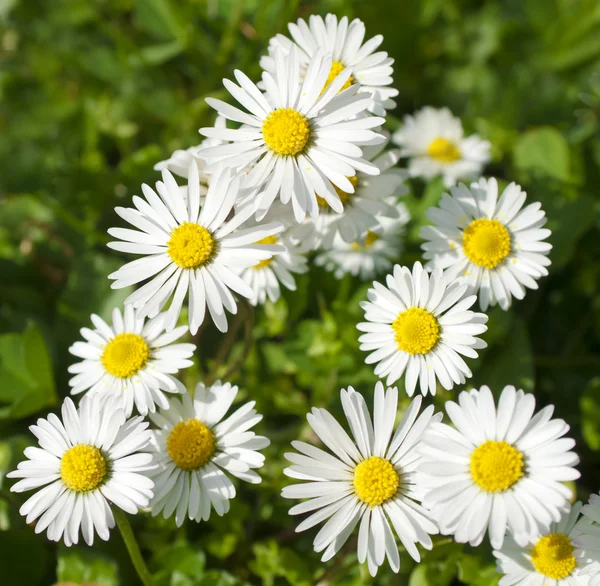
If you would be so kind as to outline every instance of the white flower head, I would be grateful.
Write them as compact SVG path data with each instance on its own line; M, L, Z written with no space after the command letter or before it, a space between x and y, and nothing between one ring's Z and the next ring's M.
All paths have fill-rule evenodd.
M527 288L538 289L537 280L548 274L547 267L552 263L547 257L553 245L544 241L552 232L543 227L548 220L538 201L523 207L527 195L514 183L509 184L499 198L497 181L493 178L488 180L481 178L478 183L473 183L470 189L461 184L451 189L451 194L443 194L438 206L429 209L425 214L435 225L421 227L421 235L426 241L422 246L425 258L430 260L428 268L439 267L450 280L461 278L467 285L469 294L478 294L480 306L483 311L497 303L505 311L511 305L512 297L523 299Z
M151 506L154 517L161 512L166 519L175 513L176 525L181 526L186 517L195 521L208 520L212 508L220 517L229 511L230 501L237 493L227 473L250 483L261 483L261 478L254 470L262 467L265 457L258 451L269 445L269 440L250 431L263 417L254 410L255 401L246 403L224 419L238 392L238 387L218 381L208 388L202 383L197 384L193 399L187 392L181 399L172 398L170 409L151 414L150 419L159 428L154 431L150 448L156 468L152 473L156 487Z
M582 508L583 519L577 525L578 531L573 540L573 544L579 548L579 556L578 564L580 576L585 576L589 577L589 586L600 586L600 497L597 493L590 496L589 503Z
M360 84L359 92L370 94L372 101L369 106L370 111L380 116L384 116L387 109L393 109L396 105L392 98L398 95L398 90L391 88L394 60L384 51L376 51L383 41L383 35L378 35L365 42L366 27L361 20L355 19L350 22L346 16L339 19L333 14L327 14L325 18L315 15L310 15L308 23L302 19L287 25L293 41L279 33L269 41L268 56L261 57L260 66L272 75L276 70L275 53L279 48L289 52L292 46L298 49L301 71L306 70L315 54L320 50L332 55L333 60L327 81L328 84L345 68L351 69L353 76L346 81L346 87L354 83Z
M35 532L40 533L47 529L48 539L58 541L62 538L67 546L78 543L80 530L86 543L92 546L95 534L105 541L109 539L109 531L115 524L111 504L131 514L148 506L154 484L145 474L151 469L151 455L139 452L150 442L151 434L141 416L127 419L119 401L94 395L83 397L77 410L70 398L66 398L62 406L62 420L52 413L45 419L41 418L29 428L38 439L39 447L28 447L24 452L28 459L20 463L17 470L6 474L10 478L22 478L10 490L16 492L40 489L19 508L29 525L36 520Z
M385 390L381 382L375 385L374 410L372 419L363 396L350 387L341 391L342 406L351 431L352 438L328 411L315 407L307 417L309 424L330 452L300 441L291 442L296 451L284 455L293 464L283 472L288 476L305 482L284 487L282 497L307 500L289 510L292 515L315 511L296 527L296 531L302 531L326 521L313 542L315 552L323 551L322 562L331 559L341 548L358 525L358 559L360 563L366 562L373 577L386 558L396 574L400 568L400 558L394 535L394 531L409 554L418 563L421 557L415 544L432 549L431 535L439 531L420 504L423 492L416 481L416 472L420 464L417 448L423 434L432 421L440 421L441 414L433 415L433 406L427 407L420 416L421 396L413 400L394 432L398 395L396 387Z
M114 210L137 229L110 228L108 233L120 240L109 243L109 247L122 252L143 255L140 259L128 263L109 276L114 282L111 288L122 288L149 280L125 300L144 315L155 316L173 298L166 313L165 327L168 332L175 328L184 300L189 293L188 307L190 331L194 335L204 320L207 309L217 328L223 332L227 330L226 311L237 313L237 304L232 292L247 298L253 297L253 290L237 275L238 271L270 258L282 247L255 243L280 232L284 227L278 223L262 224L241 231L240 226L252 215L253 210L247 207L234 210L234 205L243 189L243 176L232 176L231 170L217 170L213 176L205 198L204 205L200 205L199 179L197 166L191 163L189 173L188 192L183 195L170 172L163 169L163 180L156 183L157 193L147 185L142 186L145 199L136 196L132 199L136 209L119 207Z
M117 307L113 310L111 327L95 314L90 318L96 329L82 328L80 333L86 342L77 341L69 348L69 352L84 360L70 366L68 371L75 375L69 382L73 395L86 391L90 394L114 395L120 401L127 417L132 414L134 403L141 416L156 410L156 404L163 408L169 408L165 393L184 393L186 388L173 376L181 369L191 366L195 345L187 343L172 344L189 330L186 326L181 326L166 334L164 328L165 314L160 314L146 322L129 304L122 313Z
M437 109L425 107L411 116L406 116L402 127L394 133L392 140L402 148L402 157L410 157L408 169L411 176L428 179L441 175L447 187L452 187L460 178L469 178L476 179L481 173L485 164L490 161L490 143L475 135L464 138L462 123L447 108Z
M441 423L432 425L423 439L421 451L423 457L420 482L429 489L422 502L438 523L442 534L454 536L455 541L478 546L488 531L492 547L498 550L502 547L507 530L518 545L523 547L548 531L553 522L559 522L562 514L568 511L572 492L563 483L581 476L574 467L580 460L572 450L575 440L563 437L570 428L563 419L552 419L554 406L546 406L534 416L535 397L511 386L504 387L496 407L492 392L485 385L479 390L459 393L458 402L446 401L446 411L455 428Z
M231 142L225 145L203 149L199 154L208 160L210 170L215 164L239 170L252 166L248 174L248 187L258 190L255 200L257 219L263 219L277 195L285 205L291 203L297 221L302 221L307 214L314 216L319 214L318 195L340 214L344 207L335 187L347 193L355 193L351 179L359 171L373 175L379 174L379 168L364 159L359 144L382 142L384 138L372 130L383 123L385 119L368 115L366 111L371 100L369 95L357 93L360 86L354 85L340 92L351 75L350 69L345 69L325 88L332 61L319 50L312 58L305 76L301 77L298 50L293 46L290 51L277 50L274 57L275 67L273 74L266 72L262 76L266 89L264 95L245 74L238 70L233 73L239 85L224 79L225 87L247 112L216 99L207 98L207 102L224 117L244 125L238 129L201 128L200 132L205 136Z
M381 377L387 376L387 384L392 384L405 373L405 385L407 393L412 397L418 381L422 395L435 394L438 380L445 389L451 389L456 384L462 384L473 374L461 356L478 358L476 350L487 346L478 336L487 330L487 315L469 310L476 300L474 295L465 297L467 285L447 280L437 268L429 275L418 261L411 270L396 264L392 273L386 276L387 287L377 282L368 291L369 302L361 302L366 321L358 324L356 328L365 333L359 337L361 349L372 353L365 359L368 364L377 363L375 374Z

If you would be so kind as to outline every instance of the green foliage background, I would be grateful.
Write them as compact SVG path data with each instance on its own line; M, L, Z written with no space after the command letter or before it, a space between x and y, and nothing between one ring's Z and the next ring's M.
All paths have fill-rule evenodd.
M600 488L600 213L600 4L595 0L111 0L0 0L0 581L11 586L45 586L59 582L135 586L137 580L116 530L108 544L68 549L34 534L17 512L26 495L11 495L4 473L15 466L32 437L26 427L58 405L68 391L66 367L72 362L67 350L94 311L106 317L128 292L112 292L106 276L124 261L106 248L106 229L118 222L113 206L127 204L143 183L157 180L152 165L175 149L199 143L198 128L213 123L205 96L226 97L220 81L237 67L258 79L258 58L272 36L300 15L333 13L363 18L369 35L385 34L384 49L395 58L395 85L400 91L397 110L389 119L390 128L397 128L402 116L424 105L449 106L467 126L493 142L493 161L485 173L523 184L531 199L543 202L553 231L552 274L508 312L492 310L487 348L474 366L473 387L487 382L496 393L509 382L536 393L539 405L553 403L571 426L582 462L576 496L583 499ZM375 379L358 348L356 326L368 285L348 278L340 281L315 268L299 281L298 291L255 311L253 324L250 308L231 321L231 332L225 340L210 325L198 336L198 365L184 373L186 383L226 376L242 387L244 399L253 398L265 418L259 429L272 440L261 486L241 486L228 516L176 529L174 523L141 515L132 520L158 586L326 585L405 584L409 586L492 585L497 583L489 545L474 550L442 537L417 567L404 551L399 577L384 568L373 582L356 562L353 541L330 563L322 565L311 547L314 531L298 535L279 492L285 482L283 453L293 438L312 438L303 416L315 404L339 413L339 388L351 385L371 396ZM412 214L406 253L398 261L410 264L420 258L417 234L425 209L438 201L442 184L413 182L407 201ZM454 394L440 392L434 400L439 407Z

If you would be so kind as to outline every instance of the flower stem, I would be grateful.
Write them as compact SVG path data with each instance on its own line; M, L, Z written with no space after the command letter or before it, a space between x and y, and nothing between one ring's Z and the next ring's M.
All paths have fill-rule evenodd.
M153 586L153 579L144 561L139 547L128 519L126 515L121 509L114 507L113 511L116 522L124 541L132 562L139 577L144 586Z

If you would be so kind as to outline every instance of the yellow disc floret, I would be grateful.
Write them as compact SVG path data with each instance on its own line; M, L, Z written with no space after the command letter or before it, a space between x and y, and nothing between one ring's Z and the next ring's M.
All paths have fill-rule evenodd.
M333 185L334 188L341 201L344 205L356 194L350 193L344 191L335 185ZM326 210L330 209L329 203L323 198L317 195L317 202L320 208ZM357 175L352 176L347 178L354 188L356 189L359 179Z
M524 463L523 454L507 442L501 441L486 441L478 446L473 452L470 459L470 471L473 481L486 492L494 493L506 491L516 483L524 474Z
M539 539L531 552L531 560L537 572L555 580L561 580L569 576L576 567L576 559L573 554L574 548L569 538L563 534L550 534Z
M78 492L85 492L93 490L100 486L105 479L107 474L107 465L106 460L101 451L96 447L90 445L80 444L69 449L62 455L60 466L60 473L63 483L71 490Z
M392 327L395 332L395 340L399 349L412 355L419 354L427 354L436 345L440 338L441 330L438 320L429 312L422 308L413 307L401 312L393 322Z
M295 156L302 153L305 149L310 137L310 126L307 118L292 108L279 108L269 114L262 124L262 131L264 140L267 146L274 152L279 155L286 156Z
M150 355L150 349L144 338L140 335L129 333L120 333L110 340L105 347L101 357L101 361L106 371L116 377L123 378L130 378L143 368L148 360Z
M179 226L171 233L171 237L168 243L168 253L171 259L179 266L185 269L196 269L209 263L212 259L217 250L216 241L212 235L206 228L195 223L185 222Z
M430 157L442 163L451 163L461 159L461 153L458 147L454 142L442 137L437 137L428 145L427 152Z
M252 267L253 269L257 270L268 267L273 261L273 257L262 260ZM257 244L263 244L272 245L277 243L277 236L268 236L254 243Z
M509 254L511 250L511 242L510 235L506 227L502 223L497 220L492 220L485 218L481 218L472 221L463 231L463 249L466 256L475 264L488 269L492 269L499 265Z
M355 469L353 483L356 494L361 501L367 504L371 507L381 505L393 497L397 492L400 481L399 476L391 463L387 460L376 456L372 456L358 464Z
M197 419L187 419L176 424L171 431L167 438L166 443L167 449L169 456L178 467L184 470L195 470L200 468L210 460L215 451L215 438L213 432L203 423Z
M326 90L333 81L346 67L339 61L333 61L328 77L323 88L322 93ZM354 79L351 75L343 85L339 91L340 92L346 89L354 83Z

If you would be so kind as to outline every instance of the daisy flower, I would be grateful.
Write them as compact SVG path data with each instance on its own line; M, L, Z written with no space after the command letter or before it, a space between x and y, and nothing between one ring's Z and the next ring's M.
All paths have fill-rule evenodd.
M588 504L582 508L583 521L578 523L579 531L573 540L573 544L579 548L581 560L578 560L578 564L580 576L584 576L589 577L589 586L600 586L600 496L596 494L590 496Z
M172 344L189 330L186 326L181 326L168 333L164 331L165 314L160 314L147 322L128 304L122 314L118 308L114 308L112 327L95 314L90 318L96 329L83 328L79 331L86 342L75 342L68 352L84 360L70 366L68 371L75 375L69 382L73 396L87 390L89 394L115 395L120 401L127 417L131 415L134 404L141 415L146 415L149 411L154 412L157 404L163 408L169 408L165 393L185 393L185 387L172 375L194 363L190 360L197 346L187 343Z
M327 14L324 20L321 16L311 15L308 24L302 19L287 25L293 41L279 33L269 41L268 55L261 58L260 65L266 71L272 74L276 71L275 54L279 48L288 53L293 45L298 51L301 71L305 71L317 52L322 50L333 58L326 84L330 84L340 72L346 68L351 69L352 74L343 87L347 87L355 83L360 84L359 91L369 94L372 100L368 110L383 117L388 109L393 109L396 105L392 98L398 95L398 90L391 88L394 60L384 51L376 51L383 41L383 35L378 35L364 42L366 31L364 23L357 18L349 22L346 16L338 20L334 14Z
M20 514L26 517L27 524L35 522L35 532L40 533L47 529L47 537L54 542L62 538L67 546L78 543L80 530L86 543L92 546L95 533L105 541L109 539L109 531L115 524L111 504L133 515L146 507L152 495L153 482L144 475L151 467L151 455L140 452L151 440L151 434L141 416L127 419L119 401L96 396L84 396L77 410L69 397L62 404L62 420L52 413L45 419L41 418L29 428L38 439L39 447L29 447L23 452L28 459L20 463L17 470L6 474L10 478L22 478L10 490L14 492L41 489L21 506Z
M193 398L187 393L180 399L172 398L170 409L151 414L150 419L159 428L154 431L150 448L156 468L152 473L155 483L155 493L151 503L152 513L155 517L162 511L164 518L169 518L174 512L177 526L181 526L186 517L198 521L209 519L212 507L220 517L229 511L230 499L235 497L236 491L227 473L251 483L260 483L262 478L253 470L262 467L265 457L257 451L269 446L269 440L250 431L263 417L254 410L255 401L247 402L227 418L223 419L237 395L238 387L218 381L207 389L202 382L197 385Z
M352 75L349 69L344 69L324 91L331 67L331 57L318 52L311 61L302 82L298 52L293 46L288 53L277 49L274 57L275 65L273 74L266 72L262 74L266 90L264 95L241 70L233 72L239 85L224 79L224 86L248 112L216 99L206 98L206 102L226 118L246 125L239 129L201 128L200 132L205 136L231 142L225 145L202 149L199 154L209 162L208 170L217 165L238 170L252 165L248 175L248 187L259 190L255 200L257 219L263 219L278 194L284 204L291 203L297 221L302 221L307 214L314 216L319 214L318 195L340 214L344 208L335 186L347 193L354 193L354 186L349 178L354 177L358 171L373 175L379 174L379 169L363 158L359 144L381 142L384 138L372 130L384 123L384 119L365 114L371 100L368 95L357 93L359 87L354 85L337 94Z
M441 175L447 187L451 187L461 178L475 178L480 175L485 164L490 161L490 143L475 135L464 138L462 124L447 108L437 109L425 107L412 116L406 116L402 127L393 134L393 141L402 147L402 157L410 157L408 169L411 176L428 179Z
M323 551L322 562L331 559L341 548L358 524L358 558L360 563L367 562L370 573L373 577L386 558L392 570L397 573L400 568L399 552L394 536L395 532L406 550L415 561L421 561L417 543L428 549L432 548L431 534L437 534L439 530L419 503L423 492L415 480L415 474L420 462L416 449L425 430L432 421L440 421L441 415L433 415L433 405L426 408L420 416L421 396L412 401L394 433L394 427L397 410L397 388L385 390L381 382L375 386L374 411L372 420L364 398L351 387L341 391L341 402L352 434L352 438L326 409L313 408L307 419L314 432L332 453L300 441L291 442L296 451L284 455L293 464L283 472L291 478L308 481L284 487L282 497L294 499L308 499L289 510L292 515L312 512L295 530L302 531L326 521L313 542L315 552Z
M329 249L321 249L314 261L317 266L323 266L329 271L333 272L335 277L339 279L345 274L349 273L354 276L359 276L362 281L370 280L379 274L389 271L402 252L405 227L411 217L405 205L401 203L396 206L399 216L395 219L384 217L379 217L379 224L367 230L365 234L357 241L352 243L346 243L338 233Z
M546 267L551 264L547 256L553 245L543 241L551 235L551 230L541 228L548 220L538 201L523 208L527 195L516 183L509 184L498 199L498 182L493 178L487 180L483 178L469 188L462 184L451 189L451 194L443 194L438 207L428 209L426 215L435 225L421 228L421 235L426 241L422 246L425 258L431 260L427 267L440 267L451 281L461 277L467 285L469 294L478 294L481 307L483 311L497 303L505 310L511 305L512 297L524 299L526 288L538 289L537 280L548 274Z
M504 544L499 551L494 551L494 555L497 559L497 571L504 575L500 580L500 586L586 586L591 585L600 578L600 574L590 582L590 576L582 570L585 566L584 553L576 544L583 527L579 517L581 503L577 502L569 512L564 514L560 521L551 525L548 533L534 539L526 546L522 547L509 537L505 539ZM595 552L600 554L600 546L596 542Z
M548 532L552 522L559 522L562 514L569 509L570 490L562 483L580 477L575 467L580 459L571 449L575 443L572 439L562 438L570 428L563 419L551 419L554 407L548 405L534 416L535 397L511 386L504 387L497 405L489 388L485 386L480 389L460 393L458 403L446 401L446 411L455 428L440 423L432 426L424 436L421 448L423 459L420 482L429 488L422 502L438 523L442 534L453 535L455 541L476 546L481 543L487 530L493 549L501 549L507 529L517 544L524 547L540 534Z
M358 324L356 328L365 333L359 337L361 349L372 353L365 359L367 364L377 363L375 374L381 377L387 376L387 384L391 384L405 374L405 387L408 395L412 396L419 380L421 394L435 394L438 379L445 389L450 389L456 384L462 384L473 375L460 354L476 359L478 355L475 349L486 348L486 343L476 337L486 331L487 315L468 310L477 301L475 296L464 297L467 287L461 283L448 281L437 268L430 276L417 261L411 271L406 267L395 265L393 272L386 277L387 287L377 282L373 283L374 288L368 290L369 302L361 302L366 321Z
M191 334L195 334L205 318L206 308L218 329L223 332L227 330L226 310L235 314L238 307L231 291L251 299L254 291L236 274L240 270L271 258L281 247L254 243L281 232L282 224L265 224L242 230L238 229L254 212L246 207L235 211L233 206L240 195L242 176L234 176L227 170L214 173L203 204L200 208L200 186L197 165L190 164L188 191L183 195L170 172L164 169L162 175L163 181L156 184L157 193L147 185L141 186L146 200L134 196L133 202L137 209L116 207L114 211L138 230L111 227L108 234L120 240L109 243L109 247L122 252L144 255L139 259L128 263L108 276L114 281L112 288L119 289L150 280L126 299L142 315L155 316L173 297L164 322L167 332L172 331L176 324L185 298L189 291L189 322Z

